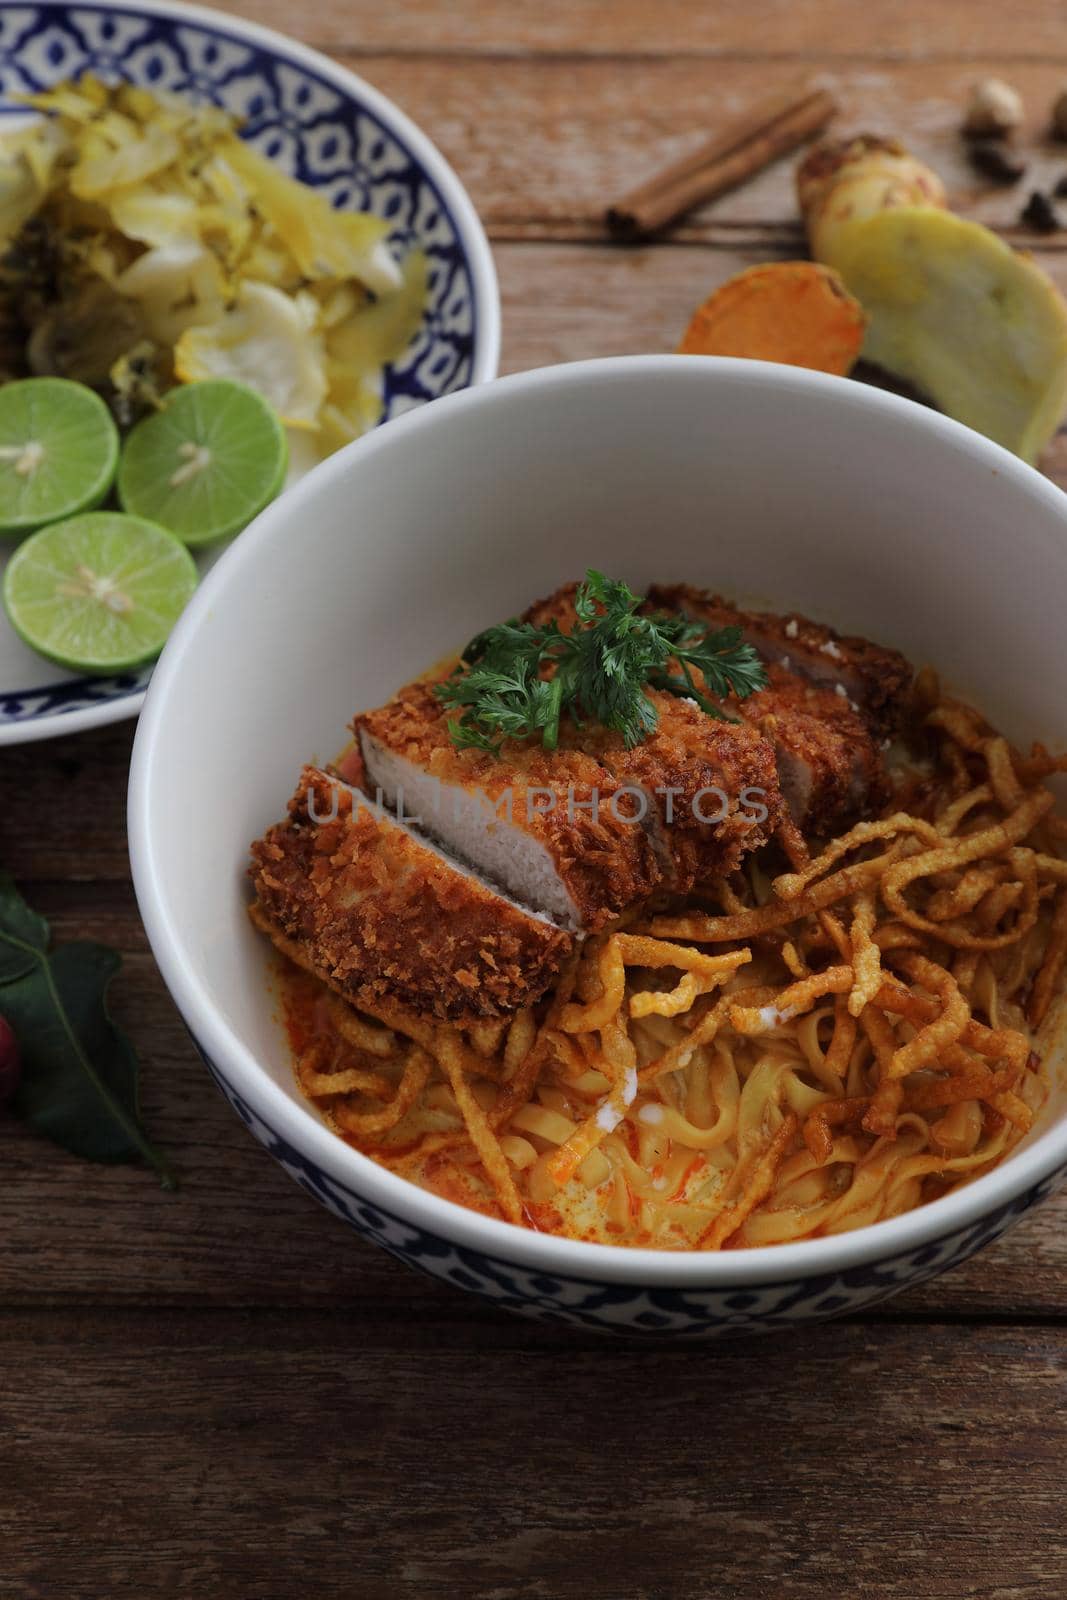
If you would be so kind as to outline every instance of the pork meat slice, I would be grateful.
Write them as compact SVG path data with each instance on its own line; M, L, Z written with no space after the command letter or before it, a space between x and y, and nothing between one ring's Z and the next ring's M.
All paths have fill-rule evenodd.
M662 884L663 874L637 799L599 760L577 748L545 751L539 741L508 741L499 755L453 746L448 727L449 714L427 681L407 686L385 706L357 717L353 725L366 771L368 791L393 810L403 809L416 827L519 901L572 930L597 931Z

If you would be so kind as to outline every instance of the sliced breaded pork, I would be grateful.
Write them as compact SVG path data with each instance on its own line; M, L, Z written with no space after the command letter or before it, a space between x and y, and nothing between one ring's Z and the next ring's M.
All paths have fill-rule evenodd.
M769 679L767 687L742 701L729 701L729 709L770 740L774 748L781 791L796 825L822 836L842 825L881 809L891 792L881 747L907 715L912 669L903 657L861 639L840 637L831 630L801 618L743 613L718 597L685 585L652 588L647 603L656 609L675 610L716 627L738 626L764 659ZM796 658L789 652L799 644Z
M643 796L644 812L667 888L680 894L734 872L745 854L767 842L780 821L782 799L773 748L755 728L713 719L694 704L657 690L648 692L660 717L655 731L629 751L620 736L598 727L561 729L561 743L581 742L617 779Z
M811 684L777 664L768 665L769 686L731 707L773 744L783 799L797 825L822 836L844 823L880 810L889 798L890 788L880 750L864 720L838 692Z
M565 927L595 932L661 884L662 872L636 797L595 757L577 749L546 752L539 742L508 742L499 756L475 750L456 750L448 730L449 715L428 682L410 684L383 708L359 715L353 724L366 770L368 790L392 809L402 806L414 825L518 900L546 914Z
M372 1007L382 1001L450 1021L504 1016L541 997L574 947L573 938L546 918L528 911L460 867L344 783L309 766L289 804L288 817L252 846L253 918L264 931L296 946L304 963L354 1003Z
M657 690L645 690L657 710L657 729L632 749L627 749L621 736L593 723L578 728L567 718L561 725L560 741L565 748L580 747L601 762L616 780L640 792L666 886L678 893L727 875L736 869L743 855L767 842L779 822L782 803L773 750L762 735L750 727L709 717L695 702ZM578 622L573 602L577 585L572 582L529 608L523 619L541 625L553 620L566 633Z
M775 614L745 612L713 593L686 585L654 586L649 592L649 603L659 609L679 612L717 627L740 626L744 639L753 645L765 661L777 663L814 684L837 692L839 686L879 740L898 732L908 712L913 671L907 660L899 653L854 636L843 636L796 613Z

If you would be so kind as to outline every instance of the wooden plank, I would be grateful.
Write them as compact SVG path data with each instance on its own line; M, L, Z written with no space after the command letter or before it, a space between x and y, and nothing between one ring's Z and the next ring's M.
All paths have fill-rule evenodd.
M125 819L127 777L134 725L128 722L76 736L6 748L0 754L0 863L21 880L66 879L73 881L129 880Z
M843 132L870 131L901 136L943 175L957 208L993 226L1012 227L1030 186L1050 184L1067 169L1067 147L1042 141L1050 107L1065 74L1054 59L1013 67L1012 76L1028 107L1029 124L1020 142L1033 157L1027 182L1008 190L991 184L970 168L959 132L962 109L976 70L967 63L886 62L871 57L841 65L799 70L795 62L710 61L681 56L654 60L426 58L391 55L343 58L414 117L441 147L464 180L484 221L496 237L567 230L571 237L600 237L604 205L667 163L697 147L714 129L759 101L801 80L813 80L834 90L842 105L836 128ZM686 237L716 238L723 228L796 224L792 158L689 218Z
M1 1447L5 1541L3 1593L18 1600L141 1600L151 1597L280 1600L310 1592L369 1600L455 1595L511 1600L656 1600L679 1595L798 1599L861 1595L918 1600L1046 1600L1067 1590L1067 1536L1062 1462L1067 1445L1067 1336L1062 1329L835 1328L706 1349L663 1349L566 1334L498 1316L472 1342L467 1331L383 1317L370 1305L359 1315L0 1315L0 1353L6 1378Z
M301 36L319 48L366 52L393 50L440 57L461 54L659 57L666 54L773 59L786 57L818 61L874 55L886 60L939 58L994 63L999 67L1016 60L1066 59L1062 11L1056 0L1028 0L1024 8L996 0L867 0L821 0L817 6L793 4L791 0L763 0L759 6L698 5L689 0L660 0L652 7L643 0L539 0L535 6L520 0L406 0L404 5L382 6L371 0L321 0L305 15L296 16L284 0L221 0L220 8Z
M703 1350L644 1346L528 1324L406 1270L325 1214L258 1148L209 1082L151 960L128 882L124 814L130 726L0 754L0 853L63 938L99 937L126 952L114 1007L143 1054L146 1121L182 1173L182 1191L168 1196L139 1168L95 1168L71 1159L0 1115L0 1455L3 1600L189 1600L287 1600L307 1590L377 1600L453 1593L509 1600L661 1600L678 1595L887 1596L907 1600L1042 1600L1067 1591L1063 1456L1067 1438L1067 1194L1053 1200L974 1261L858 1322ZM845 105L841 126L902 133L946 178L961 210L1009 229L1023 195L979 186L962 159L955 126L966 84L991 69L1019 83L1036 129L1067 65L1067 36L1056 0L941 0L822 0L814 7L769 0L760 7L694 6L690 0L409 0L402 6L323 0L299 20L278 0L239 0L229 8L330 47L408 110L457 164L494 236L505 304L505 368L673 347L694 304L741 265L800 250L788 162L684 223L666 247L618 250L600 240L603 201L698 141L715 122L803 71L837 86ZM1067 150L1044 149L1032 177L1043 185L1067 165ZM1035 241L1061 286L1067 287L1067 254ZM1067 486L1067 435L1049 456L1054 477Z

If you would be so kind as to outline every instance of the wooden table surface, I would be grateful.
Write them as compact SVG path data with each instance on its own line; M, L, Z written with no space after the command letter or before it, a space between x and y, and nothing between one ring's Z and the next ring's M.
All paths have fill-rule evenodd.
M123 812L132 729L125 727L5 752L0 760L0 856L61 937L91 936L125 952L114 1001L143 1058L146 1124L181 1172L181 1192L165 1195L143 1169L88 1167L0 1119L0 1600L282 1600L458 1596L600 1600L877 1596L1043 1600L1067 1594L1067 1193L963 1268L862 1318L773 1338L687 1349L612 1341L524 1322L408 1272L317 1208L247 1135L199 1066L150 956L131 890ZM960 157L959 101L975 77L998 72L1024 92L1035 136L1067 68L1067 15L1058 0L762 0L746 5L675 0L315 0L238 0L230 9L302 36L369 78L422 124L464 178L492 237L503 293L505 371L594 355L671 349L696 301L740 265L799 250L788 162L698 215L654 247L624 250L603 240L603 202L802 69L840 92L844 127L901 133L946 176L956 206L1011 233L1023 195L982 187ZM1067 247L1056 237L1028 242L1067 289ZM1067 170L1067 150L1041 149L1040 177ZM1067 482L1067 444L1061 435L1048 469Z

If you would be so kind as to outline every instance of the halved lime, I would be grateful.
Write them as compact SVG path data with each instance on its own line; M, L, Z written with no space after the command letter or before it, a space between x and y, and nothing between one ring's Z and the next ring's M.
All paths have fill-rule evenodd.
M281 490L288 464L287 434L275 412L253 389L234 381L218 378L174 388L162 410L142 420L129 435L123 448L118 475L118 493L125 511L154 520L190 545L204 544L238 532Z
M118 432L107 406L95 392L66 378L42 377L11 382L0 387L0 533L18 534L99 506L112 485L118 459Z
M112 673L143 664L157 656L196 586L198 575L194 560L185 546L166 530L146 520L115 512L94 512L49 525L28 538L14 553L4 573L3 601L11 625L29 646L63 667L86 673Z

